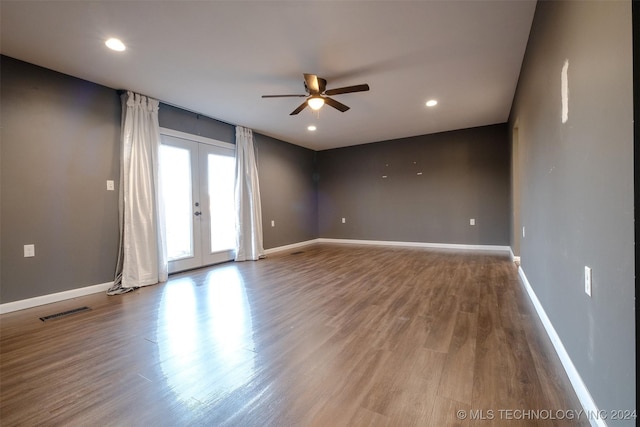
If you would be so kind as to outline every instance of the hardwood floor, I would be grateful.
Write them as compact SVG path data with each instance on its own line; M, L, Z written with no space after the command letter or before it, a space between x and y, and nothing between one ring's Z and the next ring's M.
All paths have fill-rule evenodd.
M0 423L4 426L30 425L283 426L539 426L589 425L586 419L561 419L570 410L579 411L580 405L545 332L518 281L516 269L507 257L492 254L381 247L317 245L254 262L231 263L172 276L169 282L115 297L97 294L0 316ZM86 305L93 310L42 323L38 317Z

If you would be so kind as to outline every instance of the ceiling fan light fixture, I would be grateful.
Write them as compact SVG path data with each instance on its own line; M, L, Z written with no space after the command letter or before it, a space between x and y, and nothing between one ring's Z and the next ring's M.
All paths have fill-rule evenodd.
M307 101L307 103L311 109L315 110L319 110L324 104L325 103L324 99L318 96L310 97Z
M111 38L107 40L106 40L105 44L109 49L120 52L126 50L126 47L122 41L116 38Z

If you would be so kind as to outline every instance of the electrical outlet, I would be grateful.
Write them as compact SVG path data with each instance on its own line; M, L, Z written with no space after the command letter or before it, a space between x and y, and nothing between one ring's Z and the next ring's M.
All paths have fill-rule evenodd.
M592 296L592 270L589 266L585 266L584 271L584 289L586 294L590 297Z
M275 227L275 220L271 220L271 227Z
M35 255L35 245L33 244L27 244L29 245L24 245L24 257L34 257Z
M346 218L343 217L341 222L344 224L345 222L346 224Z
M473 218L472 217L469 221L469 225L473 226L474 224L475 226L475 219Z

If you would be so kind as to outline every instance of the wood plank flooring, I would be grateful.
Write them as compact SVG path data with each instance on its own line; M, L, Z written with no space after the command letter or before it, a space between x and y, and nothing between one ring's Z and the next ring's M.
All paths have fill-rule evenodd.
M230 263L172 276L169 282L115 297L97 294L0 316L0 425L5 426L59 425L142 426L560 426L589 425L586 419L558 419L563 412L581 408L550 342L519 283L516 269L507 257L493 254L382 247L323 245L305 247L300 254L284 253L256 262ZM86 305L93 310L42 323L39 317Z

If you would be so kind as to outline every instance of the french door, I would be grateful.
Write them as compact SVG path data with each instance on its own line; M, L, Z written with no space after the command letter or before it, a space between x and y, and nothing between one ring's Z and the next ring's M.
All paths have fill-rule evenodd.
M194 140L187 136L176 136L177 132L171 134L161 134L160 165L160 177L165 210L166 242L170 273L227 261L234 259L235 233L234 194L235 153L234 145L213 141L213 143L200 142L206 139L197 137L201 141Z

